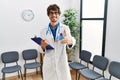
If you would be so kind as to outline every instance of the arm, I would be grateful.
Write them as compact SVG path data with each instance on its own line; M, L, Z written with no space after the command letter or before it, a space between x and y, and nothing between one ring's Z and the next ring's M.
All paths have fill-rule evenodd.
M40 51L41 53L45 53L46 46L48 45L48 41L45 39L45 35L46 29L45 28L41 30L40 31L40 37L42 38L41 42Z
M76 41L74 37L71 36L70 29L67 27L64 31L64 39L60 42L63 44L67 44L68 47L71 48L75 45Z

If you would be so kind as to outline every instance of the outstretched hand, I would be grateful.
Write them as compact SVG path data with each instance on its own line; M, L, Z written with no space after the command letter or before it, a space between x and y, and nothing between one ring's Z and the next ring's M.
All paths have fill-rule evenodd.
M73 45L72 44L72 42L69 37L65 29L64 31L64 39L60 42L63 44Z

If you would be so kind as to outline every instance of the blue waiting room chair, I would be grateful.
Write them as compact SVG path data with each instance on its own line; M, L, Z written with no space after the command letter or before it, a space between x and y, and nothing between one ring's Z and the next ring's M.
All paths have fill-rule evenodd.
M2 75L2 80L5 80L5 74L8 73L18 72L18 77L20 77L19 73L19 71L21 75L21 79L23 80L21 69L21 66L17 64L19 63L17 62L19 58L19 55L17 51L11 51L9 52L5 52L1 54L1 59L4 64L4 67L2 69L3 77ZM14 64L10 66L8 63L12 63Z
M98 79L104 76L104 71L106 70L108 63L109 62L107 58L103 57L104 56L95 55L93 59L92 66L93 64L93 69L92 70L90 69L85 69L80 71L80 74L86 78L90 80L93 80ZM101 70L102 72L102 74L101 74L94 70L95 67ZM78 80L79 80L79 79L78 78Z
M38 73L38 72L37 68L40 67L41 67L41 66L40 62L36 62L38 61L36 60L38 56L38 53L36 49L25 49L27 50L23 50L22 54L23 56L24 61L25 60L24 68L24 72L25 80L26 80L26 77L27 69L36 69L36 73ZM28 62L28 61L32 61L33 62ZM42 75L42 71L41 69L41 73Z
M98 79L101 80L113 80L111 78L112 76L118 79L120 79L120 62L112 61L109 66L109 71L110 75L109 79L105 78Z
M74 69L75 71L76 69L76 80L77 80L77 71L83 69L88 68L88 65L90 61L91 55L92 55L91 52L90 52L86 50L82 50L79 57L80 58L80 62L72 62L69 64L70 68ZM82 61L86 62L87 64L87 66L83 64L82 65Z

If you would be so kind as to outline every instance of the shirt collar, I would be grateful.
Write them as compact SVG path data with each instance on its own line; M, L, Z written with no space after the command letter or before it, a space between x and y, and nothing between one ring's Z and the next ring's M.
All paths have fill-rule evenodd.
M49 23L49 27L51 30L57 30L58 26L59 28L60 23L58 22L54 29L52 29L52 27L51 23Z

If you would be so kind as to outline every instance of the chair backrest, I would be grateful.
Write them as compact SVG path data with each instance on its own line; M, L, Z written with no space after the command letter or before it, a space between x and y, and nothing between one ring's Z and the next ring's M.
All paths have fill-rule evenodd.
M119 79L120 79L120 62L112 61L109 66L109 73L112 74L110 75L115 77Z
M3 63L8 63L17 62L19 58L19 55L17 51L12 51L8 52L5 52L1 54L1 59Z
M106 70L108 63L109 62L107 58L103 57L104 56L95 55L93 59L93 66L98 68L104 71L105 70Z
M80 59L88 63L90 62L91 54L91 52L84 50L82 50L79 57Z
M29 60L36 59L38 57L37 50L35 49L26 49L28 50L24 50L22 53L24 61L25 60Z

